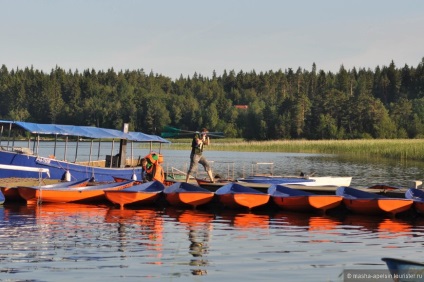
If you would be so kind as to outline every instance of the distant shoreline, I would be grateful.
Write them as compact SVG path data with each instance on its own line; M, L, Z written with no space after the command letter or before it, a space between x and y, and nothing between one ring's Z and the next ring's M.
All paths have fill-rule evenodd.
M213 139L210 145L206 147L206 150L225 151L254 152L276 152L333 154L350 156L384 158L395 160L424 161L424 140L420 139L366 139L344 140L283 140L261 141L246 141L242 139L230 138L224 138L220 139ZM172 144L153 144L152 149L156 150L159 148L171 150L190 150L191 139L168 139ZM151 143L134 142L138 148L151 148ZM55 140L46 138L39 141L42 142L52 142ZM2 139L2 146L6 146L7 140ZM89 142L89 139L84 139L79 142ZM102 140L102 142L111 142L111 140ZM62 140L57 140L57 142L65 142ZM29 140L18 140L21 142Z
M420 139L369 139L347 140L284 140L262 141L245 141L241 139L215 139L212 144L205 150L258 152L280 152L303 153L317 153L374 157L402 160L424 161L424 140ZM186 150L190 145L190 140L181 139L171 140L172 144L166 146L166 148L177 150Z

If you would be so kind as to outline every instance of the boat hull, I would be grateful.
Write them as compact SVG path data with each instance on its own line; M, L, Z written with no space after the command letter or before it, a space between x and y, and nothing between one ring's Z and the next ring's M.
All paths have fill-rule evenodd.
M1 187L0 190L8 202L14 202L23 201L22 197L19 194L17 187Z
M96 186L76 187L70 187L51 189L47 188L45 189L38 187L18 187L18 190L21 197L27 201L27 204L35 204L39 202L50 203L66 203L77 202L81 203L85 202L94 203L106 201L104 190L111 189L115 189L117 190L126 188L132 186L134 182L124 182L117 185L100 185Z
M343 196L343 202L347 209L355 213L362 214L372 215L385 214L389 214L393 216L399 213L405 212L411 208L413 204L413 200L404 198L394 198L383 195L376 194L363 190L357 189L350 187L339 187L336 191L336 195Z
M170 186L165 188L163 192L165 194L165 198L168 203L173 206L189 206L195 208L198 206L207 204L207 203L211 202L214 196L214 193L198 186L189 183L183 182L176 182Z
M375 215L387 213L393 215L409 210L413 204L413 200L403 199L384 198L376 199L348 199L344 198L343 201L344 205L351 211L355 213L362 214Z
M409 188L405 193L405 198L410 199L414 201L413 206L416 212L417 212L420 214L424 214L424 191L421 189L413 188Z
M422 214L424 214L424 202L415 201L413 205L415 210L419 213Z
M219 201L225 206L231 208L246 208L250 209L264 205L268 203L270 198L269 194L258 191L252 188L241 185L237 183L232 182L225 185L218 189L215 193L219 198Z
M166 199L168 203L169 203L173 206L190 206L194 208L198 206L203 205L209 203L213 198L214 194L213 192L207 193L209 192L174 192L176 193L172 193L166 194Z
M111 202L120 205L120 208L123 209L125 205L131 204L144 205L149 205L154 203L159 197L165 187L162 183L156 181L138 184L136 180L134 186L129 188L118 190L106 190L104 191L106 198Z
M393 258L381 258L386 264L390 272L393 277L398 277L393 281L421 281L424 274L424 263L415 261L401 259Z
M330 209L338 207L342 203L343 197L334 195L308 195L304 196L298 196L278 197L276 196L272 197L274 203L284 210L297 211L307 212L308 211L315 211L317 210L325 212Z
M129 179L132 179L134 174L137 176L141 177L141 167L113 168L96 167L67 162L49 158L39 157L31 155L20 154L15 152L4 151L0 151L0 164L47 169L49 169L50 179L63 179L66 172L69 171L72 180L81 180L87 178L93 177L96 181L101 182L114 181L113 176ZM7 178L11 177L24 178L39 178L39 172L15 170L2 170L0 172L0 178Z
M266 194L262 194L238 193L227 193L229 194L225 194L219 195L219 199L222 204L227 207L232 208L246 208L250 209L267 204L269 200L270 196Z
M160 192L123 192L122 190L118 191L110 190L112 191L106 191L104 192L107 199L112 202L112 203L117 204L122 208L126 205L131 204L144 205L148 205L154 203L158 198L160 194Z

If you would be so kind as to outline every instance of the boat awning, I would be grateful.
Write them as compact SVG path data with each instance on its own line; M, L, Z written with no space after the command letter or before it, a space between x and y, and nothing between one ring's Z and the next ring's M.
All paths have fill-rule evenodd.
M14 121L8 121L0 120L0 123L11 124L16 127L17 126L33 134L48 135L52 135L75 136L96 139L122 139L131 141L144 142L166 143L170 143L170 141L155 135L150 135L139 132L131 132L127 133L114 129L99 128L92 126L78 126L70 125L48 124L41 124L28 122Z
M129 132L130 138L129 140L137 141L142 140L149 140L150 142L163 143L171 143L171 142L159 136L155 135L151 135L139 132Z

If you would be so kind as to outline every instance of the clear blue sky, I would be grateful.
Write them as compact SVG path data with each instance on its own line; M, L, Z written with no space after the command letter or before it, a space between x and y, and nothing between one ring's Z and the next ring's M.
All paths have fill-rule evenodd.
M416 67L424 56L424 0L353 0L349 1L337 0L216 0L212 1L190 0L30 0L0 0L0 65L6 65L7 69L31 67L48 72L57 66L68 71L92 69L105 71L113 67L115 71L142 69L147 73L151 71L173 78L192 76L195 72L210 78L214 70L220 75L226 70L250 72L273 71L300 68L310 70L314 62L319 70L337 72L342 64L347 69L369 68L374 70L376 66L388 66L392 60L398 68L408 65Z

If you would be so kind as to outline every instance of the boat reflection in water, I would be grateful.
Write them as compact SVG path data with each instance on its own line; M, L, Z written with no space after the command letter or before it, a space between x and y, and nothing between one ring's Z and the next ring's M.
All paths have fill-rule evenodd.
M191 272L192 275L206 275L207 273L206 267L209 265L209 261L207 260L207 256L209 249L210 233L212 229L212 222L214 219L214 214L198 210L193 210L189 209L185 210L180 210L172 207L166 209L166 214L170 217L175 219L188 230L188 238L190 243L188 252L193 257L188 264L192 267Z
M264 214L248 212L239 212L235 210L225 210L219 214L219 218L227 222L231 226L238 229L250 229L250 231L254 231L255 228L262 231L269 229L269 221L270 217L269 214Z
M289 227L297 230L298 229L308 231L326 231L333 230L337 229L337 226L341 224L340 220L326 215L319 215L315 213L309 213L301 212L303 213L294 212L290 212L279 212L272 217L271 224L274 227Z
M17 227L35 223L35 211L32 207L25 204L14 204L12 205L6 204L2 206L3 208L3 219L2 223L0 227L15 228Z
M341 233L338 227L342 224L340 220L326 215L319 215L314 212L309 213L301 212L279 212L272 217L270 224L271 228L282 229L286 235L293 233L295 234L304 232L313 233L314 235L307 238L308 243L329 243L334 242ZM327 236L329 235L337 235L335 236Z
M65 225L69 224L68 228L75 229L81 227L79 224L81 221L84 225L88 221L103 221L106 211L106 207L99 207L92 205L86 204L64 203L47 203L38 205L36 204L32 205L28 205L29 208L33 208L35 212L36 218L39 224L41 223L52 226L57 225ZM73 220L66 220L71 219Z
M161 260L163 253L163 220L160 212L153 209L132 210L128 209L117 209L104 205L99 206L87 204L65 203L56 204L53 203L49 204L28 206L33 209L37 223L42 233L41 237L48 238L49 241L54 241L66 248L72 245L77 245L83 243L89 245L96 245L100 246L99 253L106 249L115 249L117 253L121 253L120 258L132 257L134 253L142 253L147 260L149 264L162 264ZM78 255L73 255L71 259L76 260L83 260L92 259L83 254ZM116 242L116 244L101 245L103 241L108 242ZM93 231L87 232L87 225L91 225ZM65 235L67 240L63 240Z
M131 252L135 250L127 250L127 244L133 245L135 240L140 242L136 244L144 250L149 250L147 256L151 259L151 263L158 265L162 264L161 260L163 255L163 220L161 214L161 212L154 209L148 209L150 208L133 210L129 209L119 209L112 208L107 211L105 218L106 223L116 224L118 237L117 239L120 244L120 252ZM137 238L127 236L129 234L134 237L134 229L135 225L138 230L137 234Z
M376 234L377 237L383 239L389 239L403 236L410 237L412 233L412 225L408 221L400 219L377 216L362 215L356 214L349 214L343 219L343 224L348 225L352 228L358 228L361 230L370 231Z

